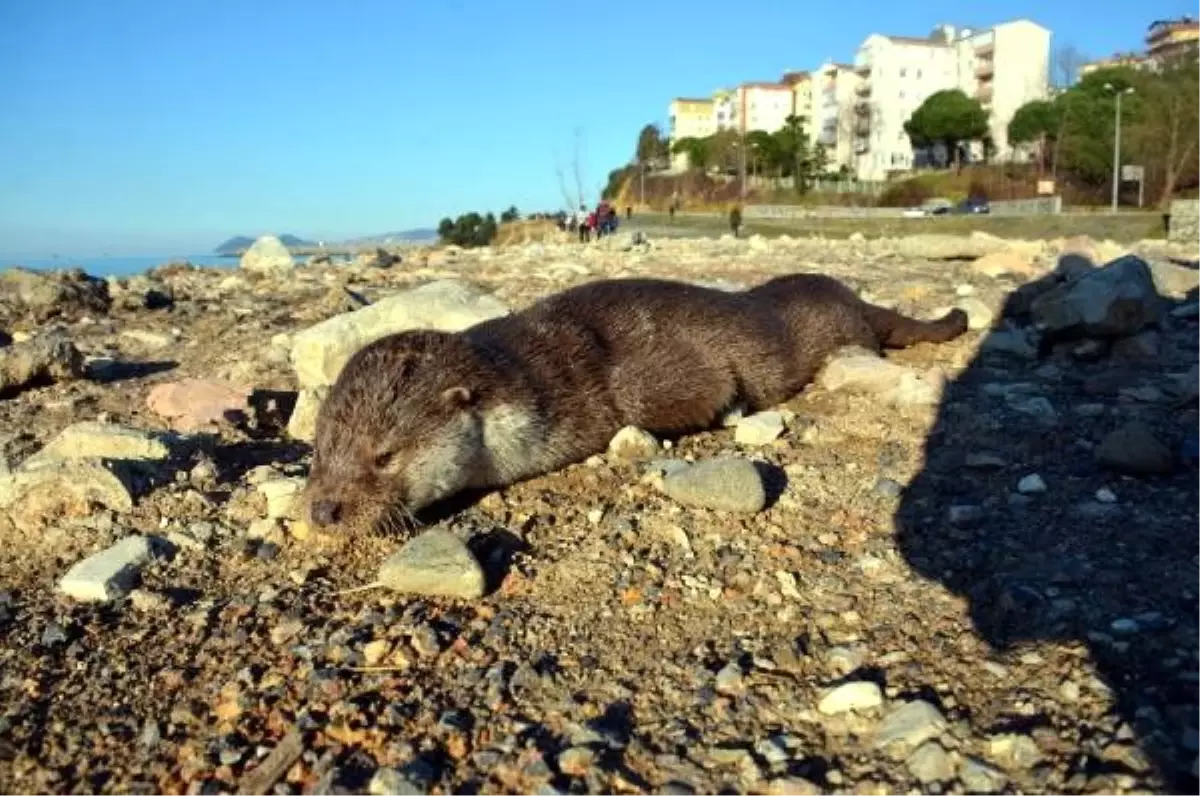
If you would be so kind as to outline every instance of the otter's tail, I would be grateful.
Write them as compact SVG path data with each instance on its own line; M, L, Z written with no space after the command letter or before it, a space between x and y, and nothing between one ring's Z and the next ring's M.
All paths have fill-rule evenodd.
M868 304L864 309L865 317L881 346L887 348L904 348L921 342L940 343L951 341L966 332L968 328L968 316L964 310L956 308L937 320L924 321L908 317L892 310Z

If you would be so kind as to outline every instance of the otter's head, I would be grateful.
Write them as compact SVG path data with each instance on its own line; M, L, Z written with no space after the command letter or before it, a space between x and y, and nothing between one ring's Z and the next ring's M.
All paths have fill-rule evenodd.
M415 331L385 337L364 347L348 360L319 410L311 471L306 495L309 517L315 526L365 530L411 522L413 513L464 488L470 481L482 447L482 423L473 384L480 383L475 356L468 343L452 333Z

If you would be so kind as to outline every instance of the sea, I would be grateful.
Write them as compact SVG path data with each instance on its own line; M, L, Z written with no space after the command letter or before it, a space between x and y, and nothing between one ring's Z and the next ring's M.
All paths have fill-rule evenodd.
M56 270L78 268L95 277L128 277L142 274L153 268L173 262L188 262L197 267L236 268L239 262L238 258L208 254L204 255L130 256L106 256L77 258L59 257L40 259L18 259L6 258L0 259L0 271L16 266L39 270Z

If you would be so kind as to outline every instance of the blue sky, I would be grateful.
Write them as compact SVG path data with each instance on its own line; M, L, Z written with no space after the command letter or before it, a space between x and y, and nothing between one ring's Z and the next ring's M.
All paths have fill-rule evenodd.
M1173 0L1127 3L1073 0L992 2L810 2L742 0L572 3L513 0L290 0L0 0L0 254L10 256L202 253L232 234L286 232L331 239L435 224L441 216L476 209L555 209L562 203L554 163L569 164L578 130L586 188L595 196L609 170L628 160L640 125L664 119L672 96L701 95L744 80L772 80L787 68L812 68L828 58L848 61L869 32L924 36L938 22L983 25L1025 16L1052 29L1055 40L1094 56L1137 47L1150 20L1196 12L1196 5Z

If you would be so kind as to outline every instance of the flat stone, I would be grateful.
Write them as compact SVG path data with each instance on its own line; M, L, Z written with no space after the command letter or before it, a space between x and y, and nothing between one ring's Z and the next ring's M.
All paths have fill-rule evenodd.
M0 394L8 394L20 391L45 382L65 382L80 379L85 375L84 357L72 342L58 335L44 335L25 342L16 341L12 344L0 349Z
M556 760L559 770L566 775L580 777L586 775L590 769L595 758L595 754L590 748L579 746L566 749L558 755Z
M1042 754L1035 741L1027 735L1010 733L994 736L990 739L988 745L988 755L999 764L1010 770L1027 770L1037 764L1042 758Z
M819 712L826 715L832 715L852 711L861 711L879 707L883 701L883 695L879 685L871 681L857 681L840 685L822 697L817 706Z
M26 465L66 459L105 459L135 461L161 461L170 457L171 449L161 436L152 432L118 424L87 421L68 426L28 461Z
M997 793L1003 790L1009 781L1006 774L984 762L972 757L965 757L960 764L958 776L968 793L987 794Z
M765 489L757 468L748 460L730 457L721 457L706 460L668 474L663 480L663 489L668 496L685 505L716 510L755 513L762 509L766 502Z
M651 458L659 453L660 449L658 441L652 434L634 426L626 426L619 430L613 437L608 446L608 453L617 458L628 461L639 461Z
M392 767L381 767L376 770L368 785L368 792L373 796L424 796L427 791Z
M901 704L890 711L883 719L876 731L874 739L875 747L889 752L893 757L897 756L903 757L926 741L936 737L947 728L947 723L943 715L934 705L922 700L915 700Z
M152 556L151 540L145 536L128 536L112 546L73 565L59 581L58 587L61 592L79 601L106 601L116 599L124 595L135 586L140 572L140 566L148 561Z
M1168 447L1157 439L1149 428L1139 421L1132 421L1108 434L1096 449L1095 456L1099 463L1120 472L1136 475L1159 475L1172 473L1176 464L1174 455Z
M247 413L251 390L226 381L202 379L185 379L180 381L156 385L147 396L147 406L152 412L170 421L173 428L185 431L194 431L224 422L235 422Z
M454 534L442 529L433 529L413 538L382 564L377 580L380 584L396 591L426 596L465 599L476 599L484 595L485 579L481 566L463 542Z
M739 444L753 446L759 446L768 444L780 436L785 430L782 414L777 411L763 411L740 419L737 423L735 433L735 441Z
M344 364L353 354L373 341L388 335L412 329L432 329L451 332L460 331L483 321L508 314L510 309L497 298L475 287L456 280L441 280L383 298L373 304L354 311L337 315L296 334L293 339L291 361L301 388L332 385Z
M715 689L719 694L730 696L736 696L744 692L744 681L742 669L736 662L729 662L716 674Z
M877 394L896 387L904 376L913 372L910 368L889 361L884 358L869 352L861 352L851 349L837 355L829 361L819 375L820 386L830 391L848 390Z
M1028 276L1035 275L1037 270L1029 257L1022 253L1009 250L1002 250L985 254L974 261L971 265L972 270L979 274L993 278L1010 274L1020 276Z
M989 332L982 342L981 347L984 351L1010 354L1025 359L1032 359L1036 357L1037 351L1024 332L1017 330L994 330Z

